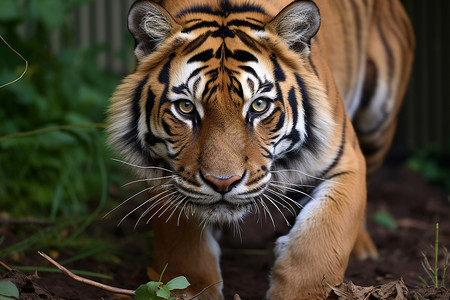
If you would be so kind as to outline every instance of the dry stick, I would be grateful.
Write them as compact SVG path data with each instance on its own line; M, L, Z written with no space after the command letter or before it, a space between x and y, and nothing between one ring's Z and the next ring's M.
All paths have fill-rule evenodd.
M135 295L135 291L133 290L123 289L109 286L109 285L102 284L92 280L84 278L80 276L74 274L64 267L58 263L50 257L44 253L39 251L38 253L59 269L64 273L73 279L80 282L96 287L101 288L101 289L115 293L129 295L133 296Z
M12 270L12 268L11 268L7 265L1 261L0 260L0 265L4 268L9 272L13 271Z
M80 282L108 291L116 293L134 296L136 291L131 290L113 287L79 276L71 272L67 269L54 260L46 254L40 251L37 252L46 259L56 267L64 273L73 279ZM219 281L205 288L197 294L187 300L192 300L204 293L207 290L213 286L223 282ZM8 268L7 265L3 267Z
M223 282L224 281L221 281L214 283L209 286L208 286L198 293L192 297L187 300L191 300L194 299L202 294L207 290L215 285L216 285Z

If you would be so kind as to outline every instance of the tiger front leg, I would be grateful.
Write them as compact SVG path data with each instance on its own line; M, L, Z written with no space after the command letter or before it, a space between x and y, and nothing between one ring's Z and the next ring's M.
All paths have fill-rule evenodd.
M353 159L361 158L356 168L337 171L343 175L322 183L316 188L312 195L314 199L309 202L297 217L295 225L287 235L279 238L275 248L276 259L271 276L271 285L267 295L267 299L325 299L330 289L329 285L334 286L342 282L347 265L348 260L364 218L366 199L366 190L364 160L357 154Z
M203 228L198 220L193 217L187 219L183 213L180 213L177 218L166 220L168 219L163 217L152 219L152 227L154 234L153 267L160 274L167 263L167 267L162 280L165 284L170 280L178 276L185 276L191 285L185 291L175 291L179 297L183 293L189 298L197 294L205 288L210 287L195 299L204 300L218 300L223 299L222 288L222 280L220 272L219 263L220 249L218 243L212 235L210 228Z

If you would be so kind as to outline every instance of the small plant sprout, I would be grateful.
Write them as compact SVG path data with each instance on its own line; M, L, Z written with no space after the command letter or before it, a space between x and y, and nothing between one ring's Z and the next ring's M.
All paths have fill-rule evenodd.
M167 267L167 263L161 274L158 282L151 281L146 284L139 286L135 293L135 298L138 300L164 300L162 299L171 300L176 300L176 297L171 296L171 290L179 290L187 288L190 284L184 276L180 276L172 279L167 284L163 284L162 277Z
M439 223L436 223L436 234L434 250L434 269L431 265L425 253L422 252L423 259L421 263L423 268L428 276L431 280L433 286L437 288L442 287L446 288L446 283L447 269L449 264L448 249L444 246L442 247L444 252L444 263L442 267L442 274L439 280L439 267L438 263L439 237ZM429 285L423 277L419 276L419 278L423 284L427 286Z

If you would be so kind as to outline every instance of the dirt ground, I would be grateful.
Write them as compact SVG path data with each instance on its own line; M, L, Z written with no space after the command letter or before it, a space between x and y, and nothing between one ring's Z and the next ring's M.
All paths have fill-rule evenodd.
M359 286L377 286L403 279L408 290L402 299L450 299L450 291L446 289L425 288L418 278L421 276L429 280L421 265L422 258L421 251L425 252L431 260L433 251L430 246L435 240L435 224L439 221L439 244L450 249L450 200L448 194L439 187L424 183L421 177L401 163L392 167L384 167L373 176L369 182L368 223L370 232L378 248L380 258L375 261L371 260L361 261L351 258L344 282L350 281ZM272 246L277 236L287 232L288 228L279 215L275 231L271 222L255 224L255 220L249 218L240 236L231 231L224 231L221 240L222 249L221 266L223 275L225 299L233 299L234 294L239 294L242 300L263 299L268 286L268 276L273 261ZM104 238L122 245L128 254L115 263L106 263L88 258L66 266L70 268L92 271L112 275L114 280L103 280L104 283L124 288L134 289L140 284L147 282L146 267L150 262L146 253L148 246L141 238L141 234L148 229L143 225L133 232L133 216L118 228L114 226L118 223L113 218L125 215L117 211L113 217L101 220L94 225L102 228ZM118 299L122 297L74 281L60 273L29 273L7 272L0 266L0 278L8 278L16 283L21 289L21 299ZM21 255L19 262L7 258L4 263L14 265L20 264L41 266L47 264L37 254ZM378 211L390 214L395 220L398 227L390 230L374 221L373 214ZM14 234L17 224L0 224L0 235L5 235L5 242L17 240ZM61 253L61 259L74 256L74 253ZM371 296L366 299L395 299ZM439 255L439 264L444 265L444 257ZM450 286L450 274L447 278L447 287Z

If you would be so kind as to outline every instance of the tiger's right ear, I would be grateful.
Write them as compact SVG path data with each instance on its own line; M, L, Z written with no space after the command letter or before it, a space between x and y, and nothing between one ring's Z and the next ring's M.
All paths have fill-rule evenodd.
M313 1L309 0L297 0L286 6L269 24L269 27L280 36L283 41L292 49L297 52L302 52L306 49L309 49L311 39L315 36L319 29L321 21L319 9Z
M130 9L128 16L128 29L133 36L135 41L135 55L138 61L139 61L154 51L174 32L180 27L173 18L168 11L159 5L151 1L145 0L141 0L135 2Z

